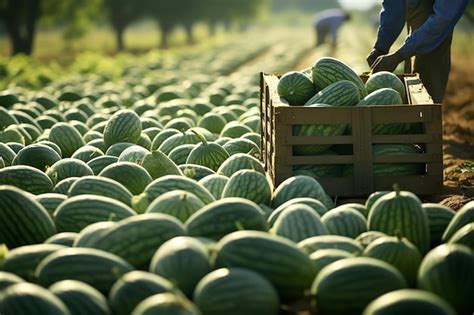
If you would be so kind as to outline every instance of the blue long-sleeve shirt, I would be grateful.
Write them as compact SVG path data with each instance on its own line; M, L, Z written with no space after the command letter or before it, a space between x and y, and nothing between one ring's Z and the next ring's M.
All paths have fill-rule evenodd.
M469 0L434 0L433 14L425 21L423 25L407 37L404 44L398 52L405 58L420 54L425 54L430 52L437 48L447 37L453 30L455 26L460 19L468 4ZM376 43L374 47L388 54L391 47L402 31L404 27L406 19L406 0L383 0L383 9L380 16L380 25Z

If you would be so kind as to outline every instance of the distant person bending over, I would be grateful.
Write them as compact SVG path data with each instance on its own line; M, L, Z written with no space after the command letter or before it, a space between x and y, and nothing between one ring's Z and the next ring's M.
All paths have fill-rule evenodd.
M451 46L454 27L460 19L467 6L469 0L383 0L383 9L380 15L380 25L374 48L367 58L368 63L374 72L385 71L393 72L401 62L415 56L414 71L418 73L435 103L441 103L444 97L451 66ZM391 47L404 28L406 21L410 30L410 35L406 37L404 45L394 53L388 54Z
M337 38L338 32L340 28L345 22L350 20L350 15L342 10L336 9L332 9L328 10L325 10L316 15L314 22L314 25L316 33L316 47L318 47L326 42L326 38L330 35L332 40L331 45L332 49L335 50L337 42Z

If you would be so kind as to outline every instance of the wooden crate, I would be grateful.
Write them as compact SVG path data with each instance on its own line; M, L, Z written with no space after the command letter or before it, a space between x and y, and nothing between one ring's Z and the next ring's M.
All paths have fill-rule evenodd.
M354 170L352 176L318 179L329 195L341 197L365 197L374 191L391 190L394 183L398 183L402 189L422 195L428 195L440 193L443 183L442 132L442 112L440 104L433 104L432 100L417 75L407 75L401 76L406 85L408 105L336 107L317 107L289 106L283 103L277 93L278 76L261 73L261 127L262 143L261 158L268 174L275 186L292 176L294 165L327 164L352 164ZM352 135L309 137L292 135L293 125L307 125L309 124L347 124L352 126ZM374 176L373 163L426 163L426 174L414 176ZM314 145L316 144L343 144L352 146L352 155L313 156L293 156L293 145ZM389 156L372 156L372 144L395 144L417 144L424 148L424 153L420 154ZM417 134L383 135L372 135L372 126L383 123L419 123L422 127ZM368 78L363 76L363 81Z

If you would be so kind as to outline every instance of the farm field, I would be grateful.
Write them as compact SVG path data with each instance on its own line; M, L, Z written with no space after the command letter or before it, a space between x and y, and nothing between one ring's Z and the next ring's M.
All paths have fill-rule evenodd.
M193 46L178 45L169 49L144 52L146 44L135 38L133 53L111 54L109 43L98 51L78 50L62 60L65 47L49 51L43 49L35 56L0 57L0 315L45 314L302 315L372 315L391 310L420 310L419 314L470 315L474 310L471 297L474 286L474 85L473 33L458 32L453 47L453 66L443 110L444 189L434 196L417 196L394 184L393 191L375 192L363 199L345 201L327 194L318 181L319 176L352 177L350 166L339 169L301 168L276 188L272 186L261 162L260 72L281 74L306 69L322 58L347 76L318 90L324 91L333 84L345 84L355 100L350 106L361 105L371 97L361 79L350 75L368 71L365 60L375 32L367 26L355 35L353 28L344 26L336 52L325 46L314 49L313 31L305 27L255 27L245 32L207 39ZM416 164L405 168L394 165L378 169L384 177L399 171L420 174ZM309 94L334 99L333 95L315 93L313 74L322 68L316 68L297 78L310 83ZM327 133L328 127L309 126L319 133ZM348 64L342 66L328 56ZM338 136L348 131L345 125Z

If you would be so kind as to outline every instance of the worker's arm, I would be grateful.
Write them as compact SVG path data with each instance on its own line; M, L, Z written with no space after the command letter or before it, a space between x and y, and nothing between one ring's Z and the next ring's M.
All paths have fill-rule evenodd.
M402 31L405 25L406 5L405 1L397 0L384 0L382 4L383 8L380 15L380 23L376 42L372 51L367 58L368 65L372 67L377 58L388 53L391 47Z
M429 53L438 47L453 31L455 26L462 16L468 4L469 0L436 0L434 6L434 12L420 28L407 37L404 45L398 51L403 58L408 58L416 55Z

